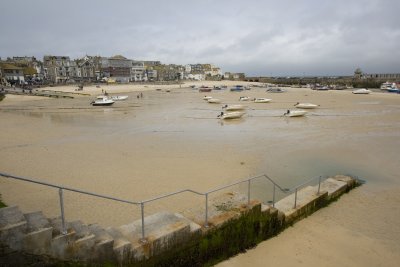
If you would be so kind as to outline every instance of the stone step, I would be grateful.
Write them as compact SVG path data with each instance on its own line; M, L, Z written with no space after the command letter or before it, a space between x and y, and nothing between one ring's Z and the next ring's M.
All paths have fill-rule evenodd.
M0 228L0 243L3 244L8 245L11 249L20 250L22 249L22 241L27 232L27 222L25 221L21 221L23 222L19 222L12 224L8 224L7 226Z
M73 251L70 249L73 245L74 241L76 238L76 234L74 231L70 231L72 232L69 232L65 235L60 234L54 237L51 242L51 251L50 255L55 258L57 258L63 260L71 259L73 256Z
M51 218L49 219L50 225L53 229L53 236L57 236L61 234L62 234L63 229L62 228L62 222L61 217L57 217L55 218ZM73 230L71 227L69 222L65 221L65 227L68 233L69 232Z
M87 236L91 234L90 230L88 225L84 224L82 221L78 220L77 221L73 221L68 223L68 224L73 231L75 231L76 235L77 238L81 238Z
M78 239L74 242L70 248L72 251L75 259L79 261L85 261L89 260L94 259L94 257L95 235L91 234L91 235Z
M96 224L92 224L88 226L89 231L93 234L95 235L97 243L98 242L108 240L110 240L114 238L103 228L100 225Z
M22 242L22 246L23 250L29 253L39 255L44 254L49 255L51 252L52 233L53 229L50 227L51 228L45 228L32 232L29 233L24 236Z
M15 224L24 221L26 222L25 218L23 214L19 209L18 206L11 206L9 207L5 207L0 209L0 228L2 228L8 225Z
M50 223L48 219L45 217L41 211L36 211L38 212L33 212L24 214L24 217L28 224L28 231L30 232L37 231L41 229L48 228L50 227Z

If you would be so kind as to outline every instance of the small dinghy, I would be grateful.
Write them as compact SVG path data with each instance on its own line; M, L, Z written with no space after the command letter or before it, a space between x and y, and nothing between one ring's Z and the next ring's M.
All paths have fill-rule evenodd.
M310 103L301 103L297 102L294 106L297 108L309 109L313 109L318 107L319 105L314 104Z
M221 112L221 114L217 116L222 119L235 119L240 118L246 113L244 112L239 111L236 111L232 112L226 112L228 113Z
M362 89L358 89L351 92L354 94L369 94L372 92L369 90L364 88L360 88Z
M246 96L241 96L239 99L239 101L249 101L250 99L250 97Z
M243 110L247 107L245 106L240 104L237 104L233 105L226 105L221 108L225 109L227 111L242 110Z
M287 110L287 112L283 114L284 116L293 117L298 117L303 116L308 112L304 110Z
M217 104L221 103L221 100L216 98L211 98L207 100L209 104L210 103Z
M122 101L127 99L129 97L125 95L121 95L123 96L111 96L111 99L115 101Z
M261 98L255 98L254 101L254 103L267 103L271 101L273 99Z
M203 100L207 100L208 101L210 99L212 99L212 96L205 96L204 95Z

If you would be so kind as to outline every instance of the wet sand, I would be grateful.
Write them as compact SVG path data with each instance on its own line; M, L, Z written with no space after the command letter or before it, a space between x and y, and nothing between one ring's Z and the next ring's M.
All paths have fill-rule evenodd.
M366 184L276 237L243 254L221 264L221 266L263 266L275 263L282 266L298 265L319 266L392 266L400 260L399 200L400 190L398 156L400 149L400 95L375 92L369 95L355 95L348 91L318 91L290 88L284 93L266 93L264 88L253 88L249 91L234 93L227 90L200 93L184 86L130 86L116 85L105 90L110 93L122 93L130 95L127 101L115 103L112 107L91 107L89 103L104 87L83 88L92 96L81 96L74 99L50 99L26 97L8 97L0 103L0 171L130 200L137 201L186 188L203 191L258 174L266 173L284 187L291 187L304 180L322 175L349 174L358 176L366 180ZM66 214L68 220L80 219L88 223L99 223L105 226L125 224L141 215L137 207L65 192ZM58 192L54 189L0 178L0 192L5 203L19 205L25 212L43 210L47 216L59 216ZM239 120L222 122L215 117L220 113L222 104L209 104L202 99L204 95L211 95L222 100L223 104L237 103L240 96L273 98L270 103L244 103L249 106L245 117ZM187 194L146 205L146 215L165 209L181 211L203 200ZM321 105L318 109L312 110L303 118L287 118L280 116L297 102L309 102ZM253 196L263 200L269 200L270 187L260 182L252 185ZM144 93L144 98L136 98L139 91ZM64 91L75 91L70 87L64 87ZM242 190L238 187L231 190Z

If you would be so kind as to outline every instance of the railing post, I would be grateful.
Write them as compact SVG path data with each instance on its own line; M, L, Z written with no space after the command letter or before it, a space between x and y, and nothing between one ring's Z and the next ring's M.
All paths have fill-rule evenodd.
M63 192L62 188L59 188L59 194L60 204L61 212L62 228L62 233L63 235L67 234L67 231L65 225L64 207L63 200Z
M319 195L320 193L321 177L320 175L319 177L318 190L317 194Z
M206 193L205 196L205 226L207 229L208 225L208 193Z
M273 186L273 199L272 206L275 207L275 189L276 191L275 187L276 187L274 183Z
M251 181L249 178L248 183L248 206L250 206L250 191L251 185Z
M298 188L296 188L295 191L295 199L294 208L296 208L297 202L297 194Z
M144 204L143 202L139 203L141 204L141 218L142 226L141 224L142 230L142 240L140 241L144 242L145 240L145 232L144 217Z

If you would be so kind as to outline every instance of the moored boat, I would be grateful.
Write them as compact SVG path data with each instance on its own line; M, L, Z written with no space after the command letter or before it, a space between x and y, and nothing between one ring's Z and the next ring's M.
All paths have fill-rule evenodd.
M281 88L269 88L265 91L272 93L282 93L286 91L287 90L285 90Z
M254 103L267 103L271 101L273 99L261 98L255 98L254 101Z
M303 116L308 112L304 110L287 110L287 112L283 114L284 116L293 117L298 117Z
M212 88L210 87L205 86L201 86L199 89L199 92L211 92L212 90Z
M242 110L243 110L247 107L245 106L240 104L237 104L233 105L226 105L221 108L225 109L227 111Z
M111 96L111 99L115 101L122 101L127 99L129 97L127 95L124 95L120 96Z
M91 105L96 106L109 106L115 103L115 101L106 96L102 96L104 95L100 96L97 96L95 100L91 102Z
M294 106L297 108L310 109L317 108L319 105L314 104L310 103L301 103L297 102Z
M246 96L241 96L239 99L239 101L249 101L250 99L250 97Z
M245 88L243 85L237 85L235 86L231 88L230 87L230 91L237 92L243 91Z
M362 89L358 89L351 92L354 94L369 94L372 92L369 90L364 88L360 88Z
M244 112L239 111L236 111L232 112L225 112L227 113L221 112L218 116L219 118L224 119L233 119L240 118L246 113Z
M221 100L216 98L212 98L207 100L209 104L210 103L215 103L213 104L221 103Z

